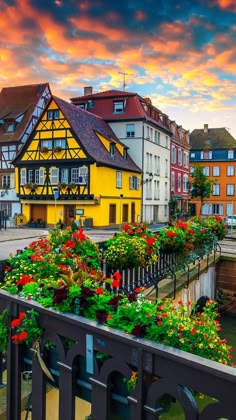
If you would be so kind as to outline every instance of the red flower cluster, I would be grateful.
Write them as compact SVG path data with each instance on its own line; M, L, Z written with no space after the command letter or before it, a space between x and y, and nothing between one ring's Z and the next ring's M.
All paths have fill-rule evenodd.
M16 344L21 344L27 338L28 334L25 330L21 331L17 334L12 335L12 341ZM21 325L21 321L25 318L25 314L24 312L20 312L19 317L11 321L11 327L16 327Z
M35 280L31 277L27 275L22 274L20 278L17 282L17 286L23 286L31 282L35 282Z
M176 233L171 231L167 231L167 233L166 233L168 237L177 237L177 234Z

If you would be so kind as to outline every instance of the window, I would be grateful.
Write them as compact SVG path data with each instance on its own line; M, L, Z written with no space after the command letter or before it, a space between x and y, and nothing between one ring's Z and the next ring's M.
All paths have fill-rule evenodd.
M195 158L195 153L191 153L190 156L191 158Z
M134 190L132 189L138 190L140 187L140 179L136 176L130 176L130 189L131 189Z
M28 180L27 178L28 183L34 183L34 172L31 168L29 171L28 169Z
M83 109L85 109L85 103L82 103L78 105L78 108Z
M184 167L187 168L188 168L189 164L189 156L187 152L184 152Z
M205 176L209 176L210 174L210 168L208 167L204 167L203 169L203 173Z
M194 167L190 167L190 174L193 174L195 169Z
M7 132L14 132L14 123L8 123L7 126Z
M128 204L123 204L122 219L122 221L123 223L128 222L128 215L129 211Z
M228 159L233 159L234 157L234 151L232 150L228 150Z
M42 149L46 148L50 150L52 150L53 146L53 144L52 140L42 140L40 144L40 148Z
M4 212L7 217L11 217L12 213L12 203L10 202L3 201L1 202L0 203L0 210Z
M234 166L227 166L227 176L234 176Z
M122 173L121 171L117 171L116 174L116 188L122 188Z
M160 182L155 180L154 183L154 200L159 200L160 198Z
M94 108L94 102L91 98L89 101L88 99L87 105L87 109L91 109Z
M169 148L169 139L167 135L166 138L166 148Z
M182 166L182 152L180 148L178 151L178 165L181 166Z
M168 159L165 159L165 177L168 177L169 173L168 175L168 168L169 170L168 165Z
M84 166L85 167L80 167L79 170L79 180L78 184L82 184L83 185L87 184L88 178L88 167Z
M113 156L114 156L115 149L115 145L112 143L110 143L110 155Z
M176 162L176 147L174 146L172 146L172 163L175 164Z
M213 166L213 176L220 176L220 167L218 166Z
M212 214L217 215L223 215L223 204L213 204L212 207Z
M146 153L146 173L151 173L152 171L152 154L148 153Z
M218 184L214 184L216 185L213 185L212 195L217 196L215 195L220 195L220 185Z
M59 180L59 169L57 168L51 168L50 175L50 181L52 185L54 185L58 184Z
M154 174L159 175L160 175L160 157L155 155L154 158Z
M168 199L168 184L169 183L165 182L165 198L164 198L166 202Z
M212 215L212 204L203 204L202 209L202 215Z
M124 111L124 101L114 101L113 104L113 113L123 113Z
M66 139L54 139L53 143L54 147L59 147L63 149L65 149L66 145Z
M44 183L44 170L42 169L36 169L35 172L35 183L39 185L43 185Z
M171 172L171 191L175 191L175 172Z
M25 185L27 182L26 173L26 169L21 169L20 172L20 185Z
M188 191L188 176L189 175L185 174L183 176L183 191L186 192Z
M129 138L134 138L135 136L135 128L134 124L126 124L126 137Z
M227 195L233 196L234 194L234 184L228 184L227 187Z
M61 181L62 183L66 183L67 185L69 177L68 176L69 172L67 168L62 168L61 171Z
M178 174L178 192L181 192L181 174Z
M3 175L2 178L2 188L6 188L4 189L10 188L11 182L10 175Z
M55 120L59 119L59 111L58 109L56 110L48 110L47 113L47 119L50 120Z

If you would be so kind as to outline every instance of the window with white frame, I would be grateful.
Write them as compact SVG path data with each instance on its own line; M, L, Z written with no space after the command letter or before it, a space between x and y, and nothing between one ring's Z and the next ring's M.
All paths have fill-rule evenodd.
M182 191L181 190L181 174L178 174L178 184L177 182L178 192Z
M154 183L154 198L155 200L159 200L160 198L160 182L155 180Z
M233 165L229 165L228 167L227 165L227 176L234 176L234 166Z
M172 163L175 164L176 162L176 147L174 146L172 146Z
M2 178L2 188L6 189L10 188L11 184L11 182L10 175L3 175Z
M28 169L28 180L27 178L28 183L33 183L34 181L34 172L31 168L29 171Z
M175 172L171 172L171 191L175 191Z
M7 217L11 217L12 213L12 204L11 202L3 201L1 202L0 203L0 210L4 212Z
M61 181L62 183L66 183L67 184L69 180L69 172L68 168L62 168L61 171Z
M153 141L153 128L150 128L150 140Z
M204 167L203 169L203 173L205 176L209 176L210 174L210 168L208 167Z
M216 185L213 185L212 191L212 195L217 196L215 195L220 195L220 185L218 184L214 184Z
M166 205L164 205L164 217L167 217L168 215L168 206Z
M195 158L195 153L191 152L193 153L190 153L190 157L193 158Z
M135 125L133 124L126 124L126 137L129 138L134 138L135 136Z
M35 172L35 183L39 185L43 185L44 183L44 170L42 169L36 169Z
M51 185L55 185L58 184L59 180L59 168L51 168L50 171L50 179ZM73 180L72 182L74 182Z
M220 167L218 166L213 166L213 176L220 176Z
M140 179L136 176L130 176L130 189L133 190L138 190L140 187Z
M212 215L212 204L203 204L202 207L202 215Z
M178 149L178 166L182 166L182 153L181 149Z
M84 166L79 168L79 184L83 185L87 184L88 178L88 167Z
M116 171L116 188L122 188L122 172L120 171Z
M204 159L204 152L202 150L200 153L200 158L201 160Z
M47 119L50 120L55 120L59 119L59 110L57 109L55 110L48 110L47 113Z
M187 152L184 152L184 167L187 168L188 168L189 164L189 156Z
M148 153L146 153L146 165L147 163L146 169L146 173L148 173L152 172L152 154Z
M223 204L213 204L212 207L212 214L215 215L223 215Z
M227 195L229 196L233 196L234 194L234 184L228 184L227 187Z
M123 113L124 111L124 101L114 101L113 104L113 113L118 114Z
M66 139L54 139L53 144L54 147L59 147L63 149L65 149L66 145Z
M232 150L228 150L228 159L233 159L234 157L234 151Z
M46 149L52 150L53 146L53 141L51 140L41 140L40 145L41 149L48 148Z
M183 191L186 192L188 191L188 176L189 175L185 174L183 176Z
M167 135L166 138L166 148L169 148L169 139Z
M27 182L27 174L26 169L21 169L20 172L20 185L25 185Z

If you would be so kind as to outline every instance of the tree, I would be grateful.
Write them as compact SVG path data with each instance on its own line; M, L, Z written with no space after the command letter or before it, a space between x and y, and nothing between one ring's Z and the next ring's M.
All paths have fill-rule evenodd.
M205 175L204 174L204 167L197 163L195 164L194 165L194 169L192 173L191 174L192 179L190 192L191 198L192 199L200 199L201 204L200 211L200 215L202 212L202 207L206 198L209 198L211 193L212 193L212 187L216 184L216 180L212 179L210 179Z

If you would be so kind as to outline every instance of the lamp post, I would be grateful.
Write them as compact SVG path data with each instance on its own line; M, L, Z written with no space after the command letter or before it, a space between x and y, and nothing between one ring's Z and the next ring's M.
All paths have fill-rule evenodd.
M123 194L120 194L120 231L122 227L122 202Z
M56 229L56 206L57 200L59 197L59 188L55 188L53 189L54 197L54 229Z

